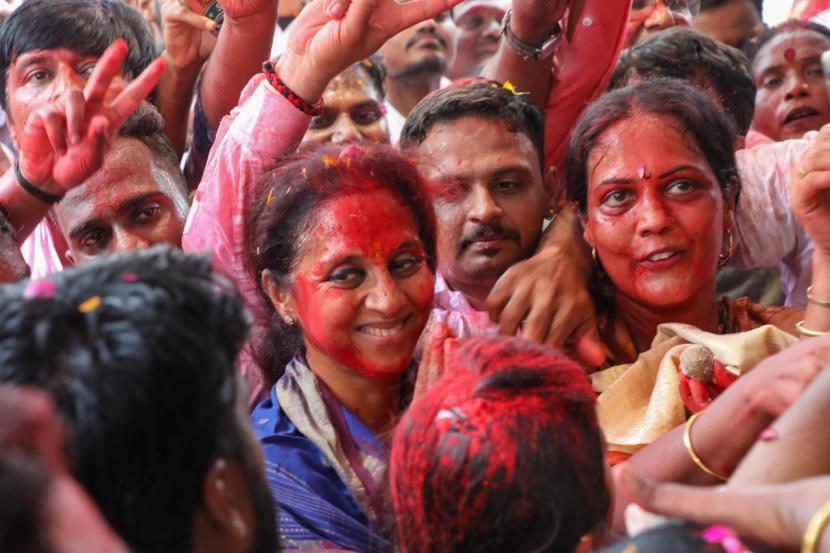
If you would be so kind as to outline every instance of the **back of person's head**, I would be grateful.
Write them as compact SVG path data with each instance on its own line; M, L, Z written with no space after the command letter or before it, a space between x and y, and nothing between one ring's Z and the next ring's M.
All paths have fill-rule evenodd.
M684 80L674 79L655 79L624 87L605 94L590 106L583 114L572 132L569 148L566 175L567 196L570 201L575 201L582 212L586 212L588 183L591 170L589 163L592 150L603 133L616 123L642 114L671 117L675 121L679 130L705 157L724 194L734 190L736 203L739 199L740 186L734 149L736 135L733 123L699 90Z
M249 215L249 236L250 268L266 305L272 305L261 284L261 274L266 270L277 283L290 287L298 259L303 253L313 226L318 222L315 217L319 205L339 197L383 190L390 192L410 210L429 267L434 273L436 260L435 218L423 181L414 160L391 146L382 144L340 145L322 143L301 150L283 161L277 169L262 178L259 196ZM265 373L266 383L271 385L279 379L286 364L303 347L303 336L299 325L288 324L272 309L270 321L258 321L271 329L256 355Z
M624 51L620 56L609 84L609 90L621 88L637 81L659 78L674 78L688 81L702 90L710 89L716 94L726 113L733 121L738 132L743 135L747 133L752 122L755 100L756 88L749 61L742 52L698 33L687 27L673 27L648 38Z
M124 75L131 79L137 77L158 54L151 31L140 14L119 0L26 0L7 17L0 28L0 106L7 108L6 86L8 68L18 56L37 50L62 49L72 50L84 55L99 56L118 38L125 40L130 51L124 63Z
M542 164L544 159L544 121L542 112L529 94L517 93L510 88L495 82L475 79L457 83L429 94L417 104L410 113L402 130L400 142L402 146L418 146L426 139L433 126L442 123L448 123L466 117L478 117L503 122L511 132L525 134L532 142Z
M0 293L0 381L43 389L50 394L68 429L67 449L70 471L97 503L110 525L137 552L190 552L195 514L202 504L206 474L220 458L246 464L253 453L244 438L236 403L241 391L233 365L248 328L244 307L236 290L228 281L212 274L210 260L163 247L109 257L38 281L6 287Z
M390 484L401 550L407 553L572 552L583 536L605 521L610 499L605 472L603 444L594 409L595 395L582 368L553 349L516 338L476 339L465 342L451 360L445 377L410 407L397 427L391 452Z
M0 503L0 551L19 553L56 553L49 542L46 530L47 524L47 490L49 486L49 476L40 463L34 462L32 458L19 452L12 452L0 449L0 496L6 499Z

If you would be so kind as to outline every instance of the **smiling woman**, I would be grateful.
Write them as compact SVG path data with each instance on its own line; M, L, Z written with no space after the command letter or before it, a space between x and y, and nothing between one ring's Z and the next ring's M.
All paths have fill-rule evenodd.
M400 414L402 397L406 397L405 374L430 311L433 294L435 247L434 219L414 162L389 146L323 146L296 155L265 179L260 199L251 217L253 272L258 275L263 296L274 309L271 330L260 351L260 364L275 382L270 397L258 405L252 415L267 461L272 492L281 509L280 527L287 545L322 546L333 543L353 551L388 551L389 545L378 531L383 507L379 490L386 467L386 447L378 438ZM353 530L344 534L343 524Z

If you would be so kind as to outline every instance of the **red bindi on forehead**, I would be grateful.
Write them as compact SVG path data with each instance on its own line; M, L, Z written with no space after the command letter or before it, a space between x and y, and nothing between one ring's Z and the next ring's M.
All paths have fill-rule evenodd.
M790 47L785 50L784 55L786 61L791 63L795 61L796 55L796 51L794 48Z

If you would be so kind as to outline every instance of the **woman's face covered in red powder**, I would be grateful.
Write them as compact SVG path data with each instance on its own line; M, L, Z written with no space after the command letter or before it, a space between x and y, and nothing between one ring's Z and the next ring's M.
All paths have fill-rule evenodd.
M599 137L589 157L588 201L584 227L585 238L596 250L599 260L619 293L638 304L654 308L677 307L696 301L701 294L714 292L714 281L724 233L724 199L719 185L705 157L698 149L692 136L681 134L678 121L668 116L637 113L632 117L614 124Z
M752 66L757 88L753 125L757 131L777 141L802 137L806 132L819 129L830 121L830 102L820 60L821 54L830 47L830 39L814 31L806 30L796 30L783 33L771 39L758 53Z
M425 252L410 209L386 189L377 188L365 193L355 193L331 199L316 209L314 223L296 269L290 302L304 334L309 362L313 368L318 363L332 363L365 376L376 378L397 378L410 362L413 351L429 315L433 294L433 275L425 259Z

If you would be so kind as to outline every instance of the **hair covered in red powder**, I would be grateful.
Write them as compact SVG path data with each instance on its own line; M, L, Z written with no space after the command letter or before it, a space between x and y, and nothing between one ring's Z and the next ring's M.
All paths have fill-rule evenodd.
M441 381L411 406L396 430L390 461L391 496L396 515L401 550L407 553L494 552L572 552L582 536L605 520L610 500L605 478L603 447L594 409L595 395L583 370L557 351L516 338L470 339L457 352Z

